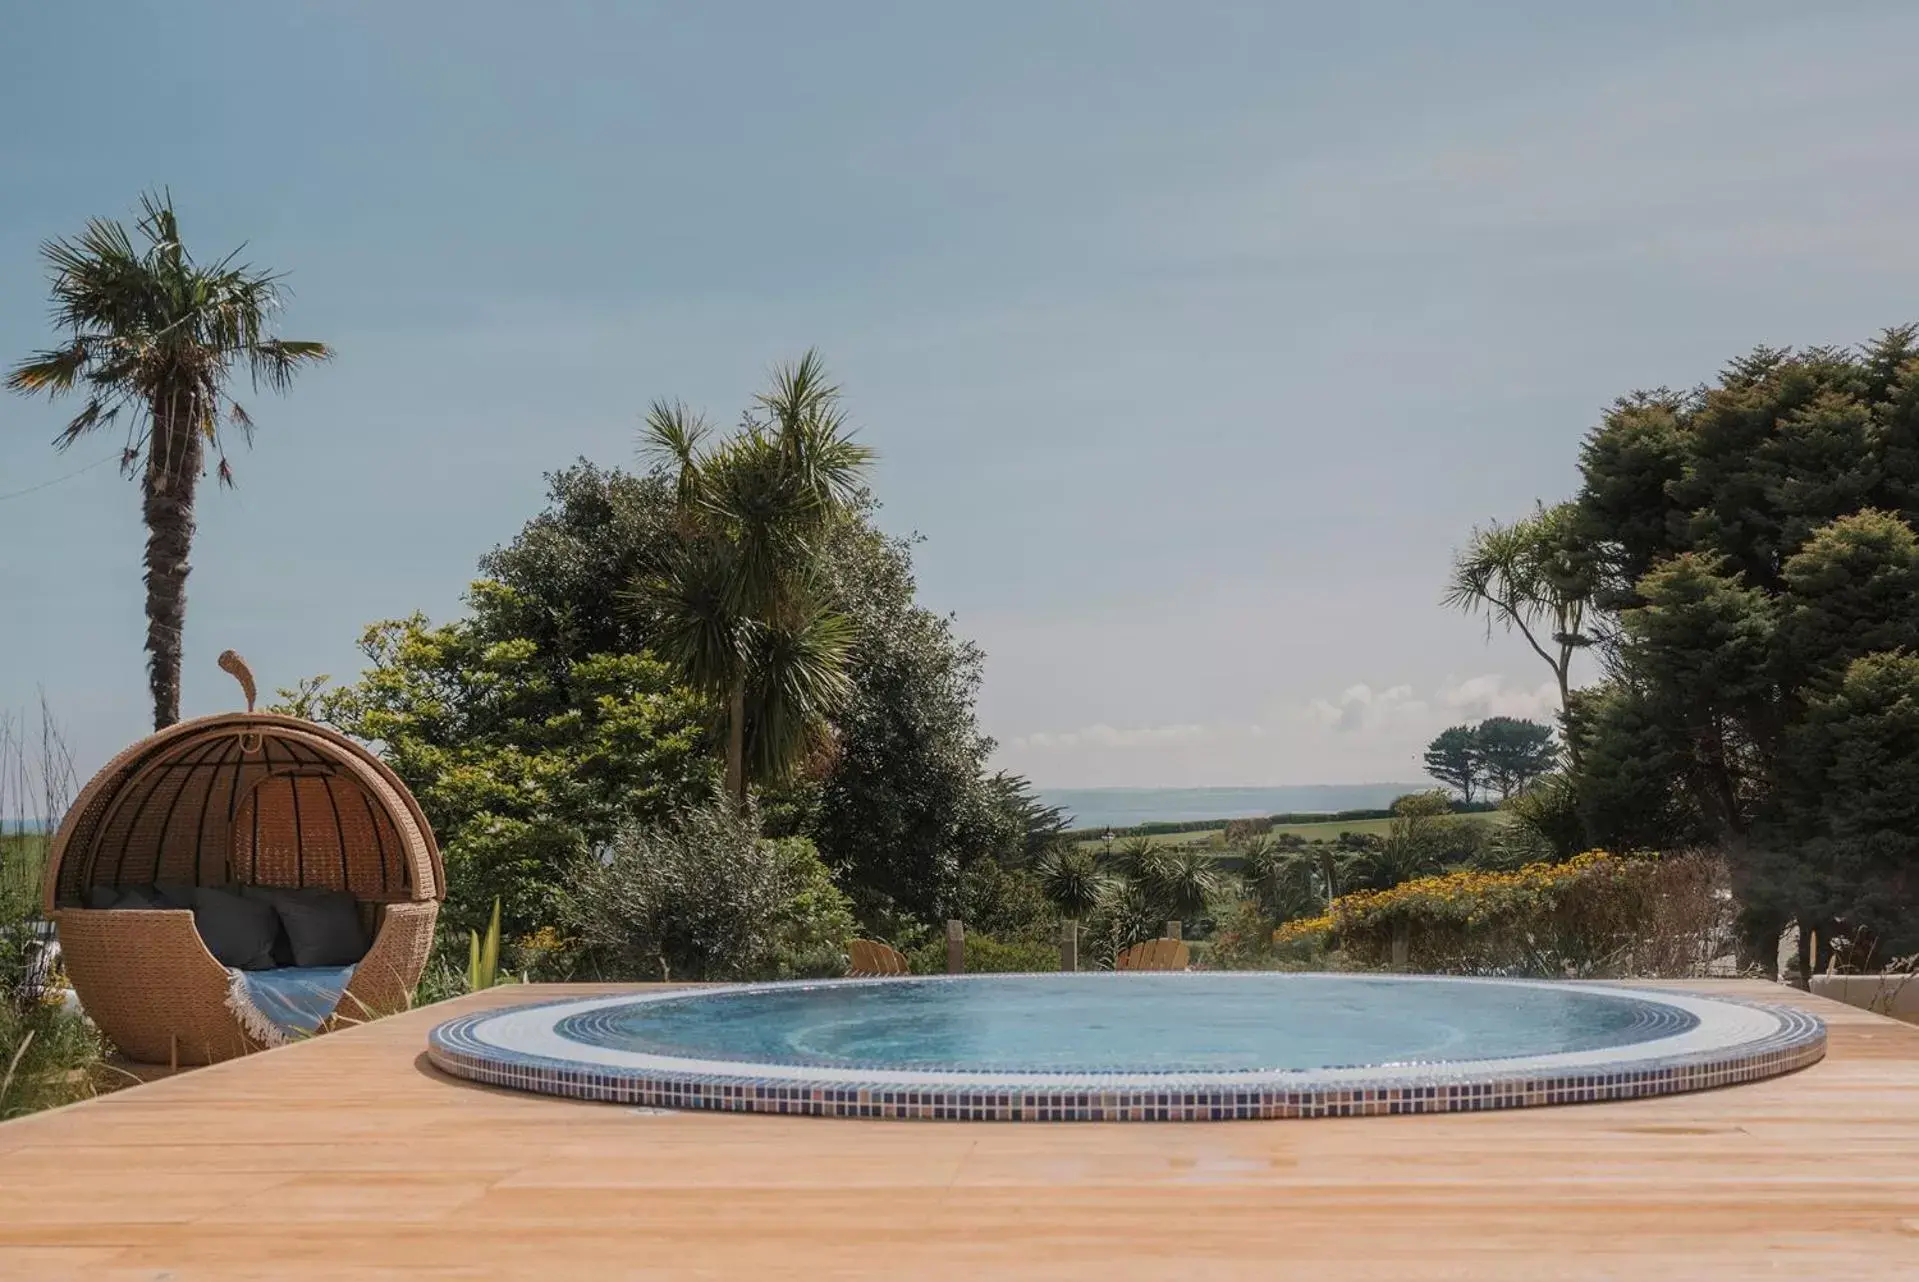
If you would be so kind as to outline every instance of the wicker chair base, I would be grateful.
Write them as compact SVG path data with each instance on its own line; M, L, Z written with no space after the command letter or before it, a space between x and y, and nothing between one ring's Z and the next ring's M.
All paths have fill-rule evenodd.
M187 910L92 910L69 908L54 913L65 967L83 1009L127 1060L152 1064L205 1065L261 1050L260 1043L248 1035L227 1006L229 972L206 949ZM395 1012L409 1005L424 966L438 910L437 902L386 904L379 909L374 939L327 1028Z

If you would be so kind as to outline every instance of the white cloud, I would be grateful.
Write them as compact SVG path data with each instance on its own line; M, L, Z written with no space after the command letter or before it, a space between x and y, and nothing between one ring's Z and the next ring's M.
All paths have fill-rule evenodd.
M1102 723L1079 730L1060 732L1038 732L1013 739L1010 746L1021 748L1048 749L1070 749L1083 746L1110 748L1133 748L1192 742L1213 736L1219 728L1193 724L1181 724L1120 729Z
M1504 678L1494 673L1456 681L1448 681L1436 695L1437 705L1456 714L1462 720L1477 720L1493 716L1506 716L1552 723L1557 714L1559 701L1556 683L1548 681L1530 690L1508 687Z
M1361 682L1343 690L1337 703L1317 698L1307 705L1306 719L1344 734L1371 734L1399 725L1420 723L1428 717L1428 704L1414 697L1412 686L1405 684L1395 685L1378 691Z
M1261 720L1150 724L1121 727L1100 723L1076 729L1032 732L1009 738L1000 747L999 764L1050 786L1171 786L1342 783L1414 780L1421 774L1420 754L1433 735L1448 725L1502 715L1551 722L1558 706L1556 686L1549 682L1528 689L1496 673L1446 679L1423 695L1410 681L1390 684L1354 683L1335 695L1275 707Z

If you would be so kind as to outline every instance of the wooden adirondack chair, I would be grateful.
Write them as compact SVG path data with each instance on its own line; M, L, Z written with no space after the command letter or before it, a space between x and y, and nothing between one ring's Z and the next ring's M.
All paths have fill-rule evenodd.
M1133 945L1119 954L1115 960L1115 970L1180 971L1187 969L1190 963L1190 949L1184 941L1171 938L1158 938Z
M854 939L848 944L849 958L848 975L865 977L903 975L908 973L907 961L902 954L887 944L865 939Z

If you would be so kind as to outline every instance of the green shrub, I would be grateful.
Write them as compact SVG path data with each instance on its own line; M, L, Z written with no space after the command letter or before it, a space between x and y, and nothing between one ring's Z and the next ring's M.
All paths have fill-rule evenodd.
M1030 940L1002 941L987 935L969 932L964 941L964 971L968 973L1057 972L1060 967L1059 944ZM908 954L909 969L915 974L945 974L947 959L947 941L942 937L923 944Z
M1273 935L1274 927L1257 902L1249 899L1237 902L1217 920L1212 941L1206 956L1206 968L1221 970L1256 970L1273 968L1278 962Z
M754 817L740 814L730 799L720 796L668 823L627 829L606 854L576 863L563 900L564 925L578 943L584 970L612 979L743 980L843 974L844 946L854 927L850 906L807 838L772 839L760 838Z
M1462 871L1408 881L1389 889L1340 896L1328 916L1285 923L1274 933L1276 947L1298 953L1337 945L1351 964L1377 968L1393 964L1395 940L1404 944L1408 969L1441 973L1548 976L1685 976L1698 974L1732 950L1733 908L1724 861L1710 856L1628 857L1592 851L1560 864L1535 863L1513 872Z
M93 1023L49 1001L24 1006L0 999L0 1121L97 1095L106 1083L103 1062L108 1048Z

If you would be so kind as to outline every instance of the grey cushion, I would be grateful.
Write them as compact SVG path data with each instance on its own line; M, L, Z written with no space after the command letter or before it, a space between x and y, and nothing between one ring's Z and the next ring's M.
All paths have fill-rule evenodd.
M195 894L198 887L188 884L161 883L151 889L159 907L177 910L191 910L195 905Z
M109 886L96 885L88 888L85 901L88 908L97 910L126 909L149 909L162 906L152 887L139 885Z
M370 945L361 926L356 899L347 892L323 889L248 886L243 893L272 905L280 920L291 955L291 964L300 967L340 966L360 962Z
M274 968L273 945L280 928L279 918L272 904L243 896L230 889L202 887L196 889L193 909L196 927L211 954L224 965L238 969L257 970Z

